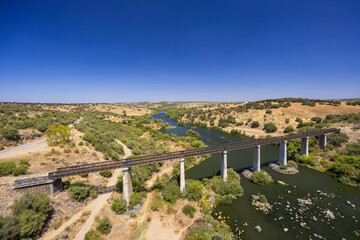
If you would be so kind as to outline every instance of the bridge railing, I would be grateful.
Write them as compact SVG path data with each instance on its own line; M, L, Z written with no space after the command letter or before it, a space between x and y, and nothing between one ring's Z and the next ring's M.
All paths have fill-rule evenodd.
M329 133L337 133L341 130L335 128L318 130L309 132L282 136L255 140L224 144L215 146L196 149L192 149L168 153L142 156L118 160L114 160L103 162L79 165L59 168L55 171L49 173L49 178L54 179L68 176L77 175L100 171L146 164L188 157L216 153L253 147L259 145L263 145L276 143L289 140L307 137L323 135Z

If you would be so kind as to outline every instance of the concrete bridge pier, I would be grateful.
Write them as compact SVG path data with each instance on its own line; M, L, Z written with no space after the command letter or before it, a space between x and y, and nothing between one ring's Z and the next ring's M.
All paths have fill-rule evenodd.
M304 137L306 138L302 138L301 141L301 146L300 153L301 155L305 155L308 156L309 152L309 137Z
M130 199L133 192L132 184L131 173L131 168L129 167L125 167L127 168L123 168L123 199L129 204Z
M261 145L258 145L254 147L253 158L253 171L260 171L260 151Z
M284 142L280 142L279 159L279 164L287 165L287 141L282 141Z
M222 153L221 166L221 175L224 181L226 182L227 180L227 151L223 151Z
M180 161L180 190L182 193L185 189L185 168L184 163L185 159L183 158L181 158Z
M319 138L319 142L320 148L325 149L326 147L327 138L327 134L322 134L324 135L320 135Z

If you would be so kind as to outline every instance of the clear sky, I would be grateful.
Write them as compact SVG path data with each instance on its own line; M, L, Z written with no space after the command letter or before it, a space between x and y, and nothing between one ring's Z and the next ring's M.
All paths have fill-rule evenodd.
M0 101L45 102L117 102L181 100L214 101L244 101L283 97L326 98L351 98L360 97L360 0L326 0L322 1L308 0L259 1L255 0L240 1L184 0L74 1L28 1L0 0Z

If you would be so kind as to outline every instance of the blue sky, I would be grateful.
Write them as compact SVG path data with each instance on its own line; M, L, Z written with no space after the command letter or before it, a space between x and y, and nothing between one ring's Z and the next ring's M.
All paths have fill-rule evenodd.
M205 1L187 0L157 1L15 1L1 0L0 5L0 101L43 102L114 102L159 101L169 100L178 101L244 101L283 97L326 98L360 98L360 1L305 0L263 1Z

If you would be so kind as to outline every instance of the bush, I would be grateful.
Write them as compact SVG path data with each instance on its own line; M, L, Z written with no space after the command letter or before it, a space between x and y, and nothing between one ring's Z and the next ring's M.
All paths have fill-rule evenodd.
M2 129L1 133L3 137L9 140L18 140L20 136L19 133L18 129L15 128L10 126L11 127L6 127Z
M263 203L268 203L268 201L265 195L264 194L260 194L259 197L259 201L261 201Z
M288 167L292 167L298 169L298 164L294 161L290 160L289 162L288 160Z
M102 218L96 228L96 230L103 234L109 234L111 230L112 226L110 221L108 217L106 216Z
M228 175L226 183L222 178L221 176L217 176L213 177L211 181L212 185L212 189L218 194L223 196L228 195L235 196L242 196L243 194L243 189L240 183L240 177L233 169L229 168L228 171Z
M19 219L18 217L14 216L8 216L4 217L0 215L0 239L8 240L19 239L20 239Z
M172 203L176 202L177 199L180 198L180 188L177 182L173 180L174 181L172 181L164 187L164 189L162 193L162 195L165 201Z
M191 137L193 137L197 139L200 137L200 134L197 132L191 129L190 129L186 132L186 136Z
M196 208L193 206L189 204L186 204L182 209L183 213L191 217L192 218L193 218L196 211Z
M136 192L132 193L132 194L130 198L129 205L129 209L132 209L133 207L134 206L142 203L142 196L141 196L142 194Z
M0 151L5 149L4 148L4 147L1 143L0 145Z
M23 175L27 173L27 168L22 166L19 166L15 168L13 172L14 175L16 176Z
M268 115L272 114L272 110L266 110L266 114L270 114Z
M317 161L316 157L312 154L309 154L309 156L297 154L295 156L295 160L300 163L302 164L314 166L316 165Z
M253 121L251 124L251 128L256 128L260 126L259 122L257 121Z
M203 185L200 181L196 180L187 180L186 183L185 194L187 198L191 201L198 201L202 198L203 192Z
M112 176L112 172L110 170L106 170L104 171L100 171L100 174L102 177L109 178Z
M334 134L329 134L327 137L328 143L329 143L337 147L341 146L342 144L347 142L349 139L349 138L346 134L342 133L332 133Z
M291 133L295 131L293 127L291 126L289 126L284 129L284 133Z
M94 195L94 190L96 196L96 190L89 187L87 187L84 183L78 182L71 185L70 185L69 189L71 198L80 202L82 202L89 197L93 197Z
M13 173L16 167L16 164L12 161L4 161L6 162L1 162L0 165L0 174L3 175L8 175Z
M177 124L179 127L184 127L185 123L182 121L178 121Z
M261 185L267 185L273 183L274 181L270 175L269 174L262 170L260 170L252 173L250 179L253 183Z
M288 124L289 124L290 120L291 119L286 118L288 119L285 119L285 123Z
M151 210L154 211L158 211L162 205L162 200L160 195L158 193L155 197L154 201L151 204Z
M264 128L267 133L269 133L276 132L277 130L277 128L275 124L271 122L269 123L264 124Z
M318 124L319 123L323 122L322 121L322 118L320 117L315 117L311 118L311 121L313 121Z
M23 196L18 199L16 199L12 207L13 214L19 218L19 223L20 233L22 238L33 238L40 233L51 210L50 202L50 198L44 193L39 192L35 193L26 192Z
M280 164L280 169L285 170L289 169L288 168L288 166L283 164Z
M112 204L111 209L118 215L120 215L126 212L127 204L125 200L123 199L117 198L119 199L114 200L114 202Z
M103 240L102 236L101 235L98 231L94 230L91 230L87 232L85 236L84 240Z

